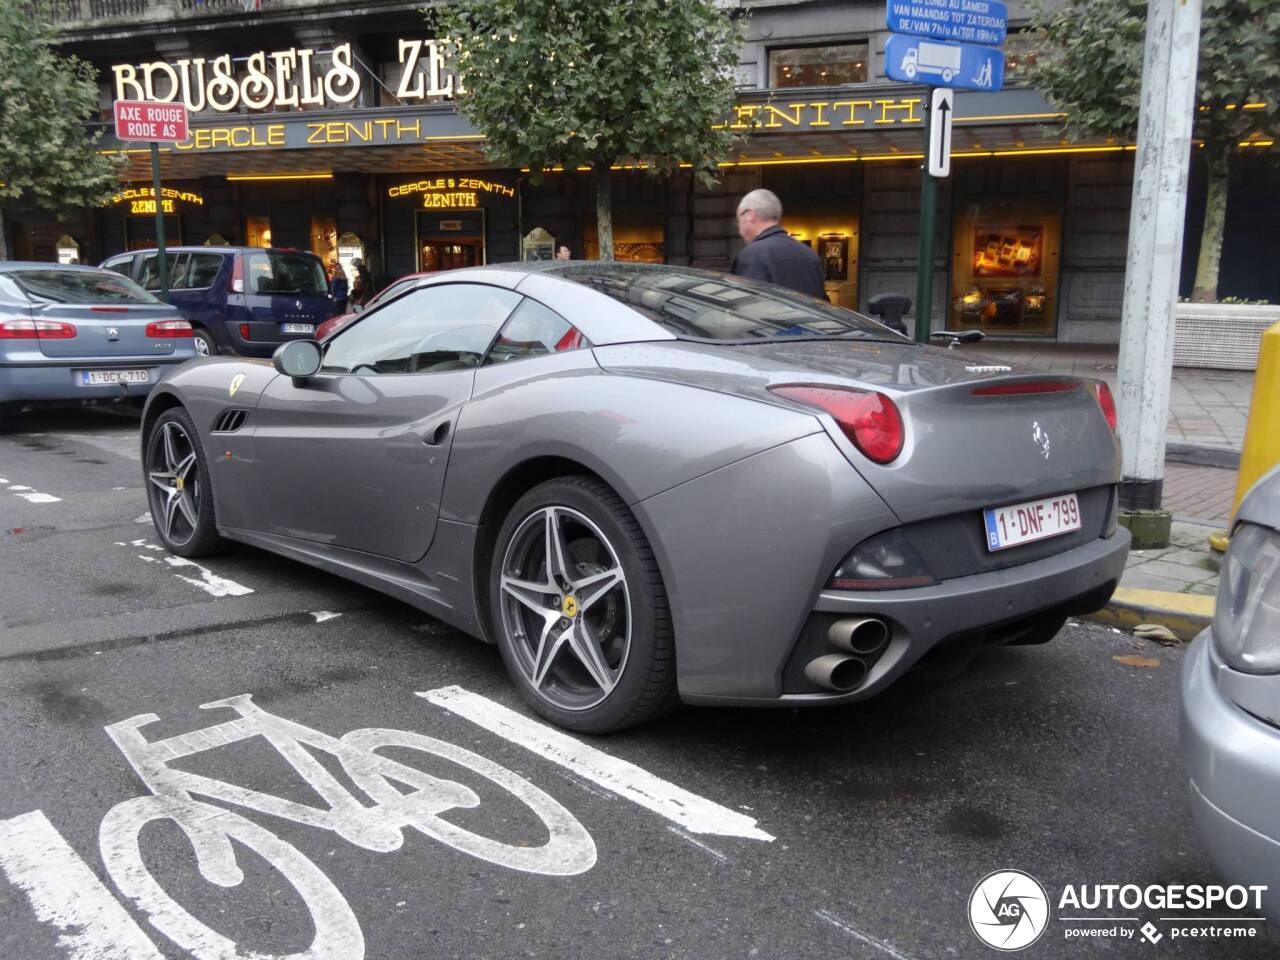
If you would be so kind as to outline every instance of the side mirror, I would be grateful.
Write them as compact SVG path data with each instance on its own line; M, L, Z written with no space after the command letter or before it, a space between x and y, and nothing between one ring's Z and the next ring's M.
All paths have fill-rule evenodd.
M297 340L284 343L276 349L272 357L273 367L280 373L296 379L304 379L315 375L320 368L323 354L319 344L313 340Z

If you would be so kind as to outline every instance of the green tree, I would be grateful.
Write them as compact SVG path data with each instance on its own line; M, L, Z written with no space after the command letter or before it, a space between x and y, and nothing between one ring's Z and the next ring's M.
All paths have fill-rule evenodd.
M0 135L0 203L26 199L50 210L99 205L118 188L117 164L96 150L101 131L90 134L87 121L97 118L98 86L94 69L88 63L56 52L54 29L41 14L40 5L11 0L0 0ZM0 259L8 259L3 219L0 213Z
M611 167L622 161L644 162L656 174L669 173L686 163L703 183L713 182L738 137L726 129L713 128L732 112L740 36L729 15L710 0L459 0L433 11L440 35L452 40L454 66L465 90L456 105L486 137L485 151L494 162L528 167L536 183L549 168L589 166L594 172L600 256L612 260Z
M1230 175L1229 161L1241 142L1258 135L1274 140L1280 109L1280 3L1275 0L1203 0L1198 73L1198 108L1193 134L1201 143L1208 176L1206 206L1192 300L1216 300ZM1136 132L1144 51L1146 0L1032 0L1033 24L1044 31L1029 78L1057 107L1066 112L1065 133L1069 139L1133 137Z

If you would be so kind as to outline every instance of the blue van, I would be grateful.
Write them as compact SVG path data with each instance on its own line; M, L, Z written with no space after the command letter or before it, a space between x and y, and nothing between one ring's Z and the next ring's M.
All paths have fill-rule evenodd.
M279 248L180 246L166 249L170 293L169 300L193 326L198 355L229 354L251 357L269 357L283 341L313 338L318 325L337 312L321 260L311 252ZM110 257L100 266L128 277L152 293L160 290L158 254L153 248Z

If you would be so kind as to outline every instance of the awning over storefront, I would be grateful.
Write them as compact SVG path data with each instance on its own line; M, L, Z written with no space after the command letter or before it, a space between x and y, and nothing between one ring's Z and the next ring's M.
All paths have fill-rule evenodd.
M449 103L414 107L246 114L192 122L189 140L161 148L162 176L181 179L223 175L270 176L342 172L407 172L495 167L485 156L483 138ZM895 83L838 88L764 91L744 95L725 125L744 134L744 143L730 163L748 165L785 161L844 162L908 159L921 154L926 90ZM957 156L1001 156L1028 153L1132 149L1123 144L1071 145L1061 138L1057 125L1062 116L1034 90L1013 89L991 94L958 92L955 102L953 153ZM106 137L102 149L124 152L130 160L122 179L143 179L149 176L149 151Z

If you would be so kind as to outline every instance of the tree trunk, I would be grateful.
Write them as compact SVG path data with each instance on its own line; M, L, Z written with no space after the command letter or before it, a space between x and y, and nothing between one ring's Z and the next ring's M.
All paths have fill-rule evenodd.
M0 204L0 261L10 259L6 235L7 227L4 218L3 206Z
M612 197L611 166L607 161L596 165L594 169L596 193L597 227L599 259L603 261L614 261L614 253L612 219Z
M1212 302L1218 299L1219 270L1224 232L1229 183L1229 160L1232 148L1232 141L1228 140L1220 146L1207 144L1205 152L1208 168L1208 179L1205 212L1195 279L1191 299L1197 302Z

